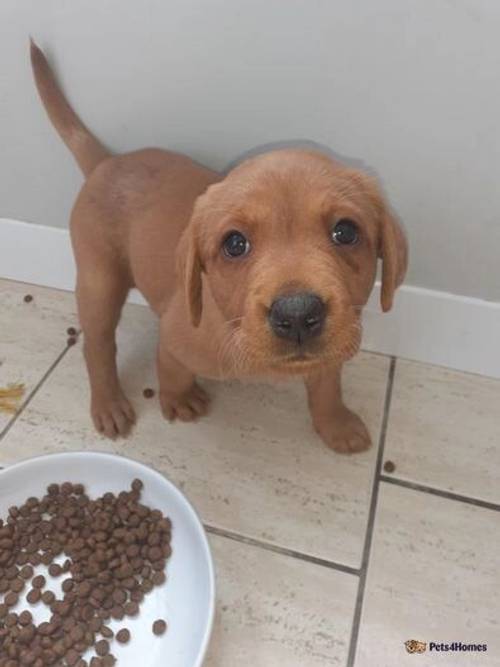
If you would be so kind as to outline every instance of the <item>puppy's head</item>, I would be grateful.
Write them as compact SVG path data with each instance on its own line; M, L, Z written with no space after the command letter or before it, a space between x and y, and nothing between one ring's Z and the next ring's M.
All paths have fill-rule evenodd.
M242 372L305 373L322 364L345 361L358 350L360 341L360 316L374 283L378 256L383 260L381 306L385 312L391 308L395 290L404 278L407 262L407 244L401 229L389 211L375 181L361 172L344 167L318 152L290 150L268 153L242 163L222 181L212 186L197 200L191 220L180 245L180 268L193 325L197 327L202 316L202 276L227 325L227 335L222 343L232 363L239 365Z

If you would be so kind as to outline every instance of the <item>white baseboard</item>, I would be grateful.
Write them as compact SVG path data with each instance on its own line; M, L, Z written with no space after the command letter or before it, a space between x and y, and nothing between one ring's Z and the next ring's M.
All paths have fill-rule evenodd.
M69 291L74 291L76 279L75 264L68 230L23 222L4 218L0 218L0 278L4 278ZM132 290L128 300L134 304L148 305L138 290Z
M387 314L382 313L378 302L379 290L378 284L365 310L363 349L493 377L500 378L500 355L498 351L500 336L500 304L411 286L403 286L398 292L393 310ZM65 290L73 291L75 282L75 268L68 231L0 218L0 277ZM128 300L134 303L146 304L143 298L135 289Z
M500 378L500 303L493 302L410 286L402 286L397 293L393 310L383 315L378 304L380 289L377 285L365 310L363 348L370 351L378 352L496 378Z

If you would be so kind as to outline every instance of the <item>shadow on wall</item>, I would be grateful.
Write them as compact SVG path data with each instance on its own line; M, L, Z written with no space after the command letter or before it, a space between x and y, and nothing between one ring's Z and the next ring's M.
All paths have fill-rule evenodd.
M239 164L245 160L267 152L276 150L297 149L313 150L327 155L333 159L349 166L353 168L362 170L376 177L376 175L374 171L359 159L348 157L334 151L330 147L311 140L303 139L292 139L272 142L257 146L243 153L229 163L229 164L223 172L225 175Z
M294 139L267 143L262 145L257 146L243 153L229 163L222 173L225 175L243 161L264 153L277 150L284 150L293 148L298 149L313 150L325 154L334 160L346 165L351 168L360 170L376 179L393 215L399 222L407 234L407 232L404 222L393 208L385 190L383 182L375 170L360 159L356 158L348 157L337 152L325 145L311 140L303 139Z

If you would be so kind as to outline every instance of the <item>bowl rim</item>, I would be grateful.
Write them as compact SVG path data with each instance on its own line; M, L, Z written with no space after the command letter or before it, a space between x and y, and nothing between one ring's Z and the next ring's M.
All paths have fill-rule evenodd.
M184 493L167 477L154 468L130 457L119 454L94 450L80 450L68 452L55 452L29 457L11 464L6 464L0 471L0 478L11 470L26 467L32 462L56 458L61 459L70 459L89 455L103 459L122 459L146 470L168 486L173 493L184 503L193 520L199 529L209 572L209 613L200 649L195 662L191 667L202 667L209 647L209 643L212 635L215 616L216 586L215 569L212 551L208 539L207 532L197 510Z

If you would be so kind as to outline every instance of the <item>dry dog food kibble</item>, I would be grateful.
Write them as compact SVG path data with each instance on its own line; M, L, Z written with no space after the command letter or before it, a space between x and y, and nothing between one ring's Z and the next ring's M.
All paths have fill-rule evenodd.
M113 637L114 635L113 631L107 626L103 625L102 626L100 630L100 633L103 637L108 639Z
M40 589L41 589L45 586L46 582L46 580L44 576L40 575L35 577L32 580L32 584L33 588Z
M121 628L116 634L105 624L110 620L140 615L140 605L149 592L166 581L164 570L171 553L171 522L157 510L152 510L140 502L143 483L137 479L132 482L131 489L118 494L108 493L95 500L89 499L82 484L50 484L43 499L30 498L21 506L10 507L7 518L0 520L0 667L46 667L112 667L117 663L112 651L113 641L125 645L132 640L128 628ZM17 613L12 612L20 600L22 605L38 605L50 611L50 615L38 626L27 608ZM62 592L58 597L44 575L35 573L34 567L45 565L50 576L60 580ZM160 618L153 625L154 635L163 635L167 628L166 622Z
M105 640L99 640L95 645L95 650L98 656L102 657L108 654L109 652L109 643Z
M35 604L40 600L41 596L40 590L36 588L31 589L26 597L27 601L31 604Z
M54 593L51 591L46 591L41 595L41 599L44 604L48 606L52 605L56 598Z
M128 629L124 628L119 631L116 635L116 639L119 643L124 644L128 643L130 639L130 632Z
M165 621L161 619L157 620L153 623L153 633L158 636L159 636L163 635L166 631L167 627L167 625Z
M393 473L395 471L396 467L393 461L387 460L384 464L384 471L389 473Z

